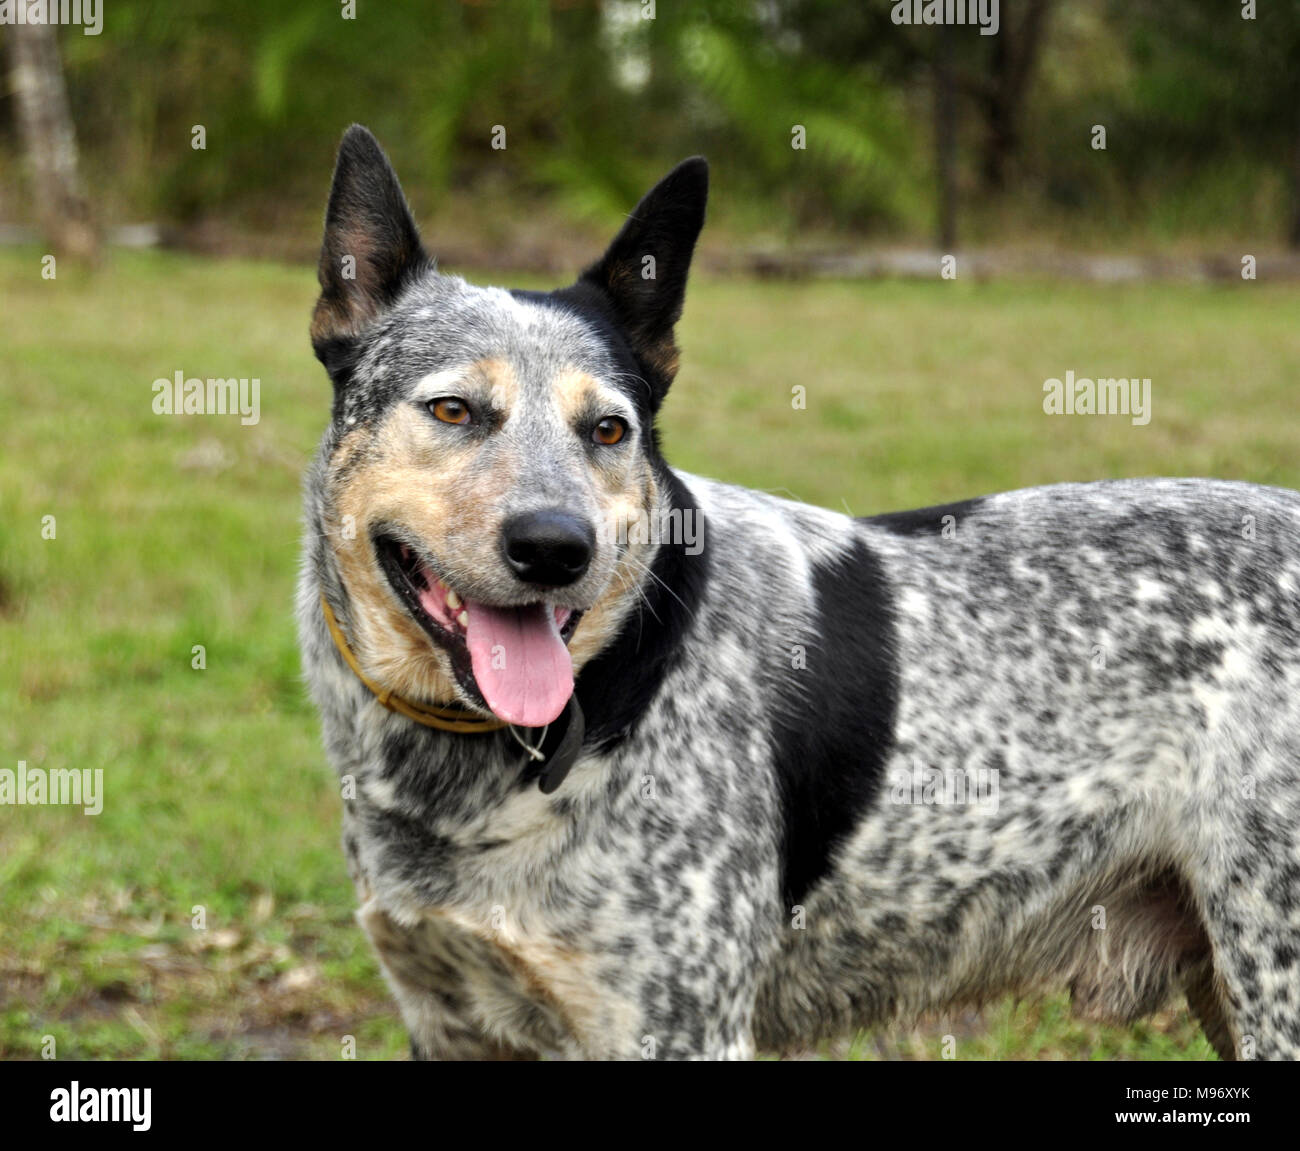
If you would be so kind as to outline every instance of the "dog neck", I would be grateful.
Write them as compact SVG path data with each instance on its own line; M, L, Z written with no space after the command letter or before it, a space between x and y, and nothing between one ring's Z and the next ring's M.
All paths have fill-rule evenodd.
M441 706L419 703L405 699L389 689L377 685L364 674L343 633L328 601L322 593L320 602L327 627L338 650L347 665L360 681L386 709L404 716L421 725L459 734L485 733L499 730L507 726L505 722L494 718L483 717L460 705Z
M412 702L374 683L364 675L344 636L328 600L321 594L322 611L330 634L341 656L360 681L386 709L404 716L421 725L456 734L476 734L497 731L508 726L504 721L478 716L469 709L458 706L445 707ZM584 716L576 698L571 698L559 722L542 730L536 747L530 745L514 731L515 738L527 752L532 771L543 794L550 794L559 787L582 751L585 731Z

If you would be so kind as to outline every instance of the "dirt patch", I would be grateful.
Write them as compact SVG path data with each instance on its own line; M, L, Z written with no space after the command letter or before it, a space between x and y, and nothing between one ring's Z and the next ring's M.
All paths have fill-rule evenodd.
M14 619L19 615L21 602L14 584L4 573L0 571L0 619Z

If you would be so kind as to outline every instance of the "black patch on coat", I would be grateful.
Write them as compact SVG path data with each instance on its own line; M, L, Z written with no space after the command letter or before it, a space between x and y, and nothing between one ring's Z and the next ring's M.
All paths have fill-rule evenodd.
M937 536L942 534L944 517L953 516L959 528L963 518L978 513L985 500L977 498L924 508L885 514L867 518L864 522L902 536L910 537Z
M363 351L363 346L360 340L340 337L330 337L316 341L314 349L316 356L324 366L334 386L334 399L331 418L337 422L342 414L342 396L351 383Z
M800 902L828 870L834 850L859 823L882 786L887 759L893 747L898 695L893 597L877 556L860 539L842 558L814 566L812 573L818 613L813 634L804 637L807 667L789 669L790 687L772 716L775 767L782 800L784 828L783 890L787 910Z

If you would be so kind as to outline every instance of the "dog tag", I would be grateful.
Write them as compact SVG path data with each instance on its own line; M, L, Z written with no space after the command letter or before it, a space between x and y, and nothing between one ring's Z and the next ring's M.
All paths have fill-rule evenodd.
M544 794L551 794L561 785L581 752L585 731L585 717L575 695L570 697L565 710L566 724L563 734L555 748L547 756L538 780L539 789Z

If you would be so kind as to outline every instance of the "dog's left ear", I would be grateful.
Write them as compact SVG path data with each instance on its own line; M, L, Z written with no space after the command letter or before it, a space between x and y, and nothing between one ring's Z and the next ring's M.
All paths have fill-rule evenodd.
M606 297L633 350L647 372L656 409L677 372L678 356L673 329L681 314L689 268L695 244L704 221L708 189L708 166L703 157L694 157L679 164L642 199L601 259L584 272L578 282L599 288Z

